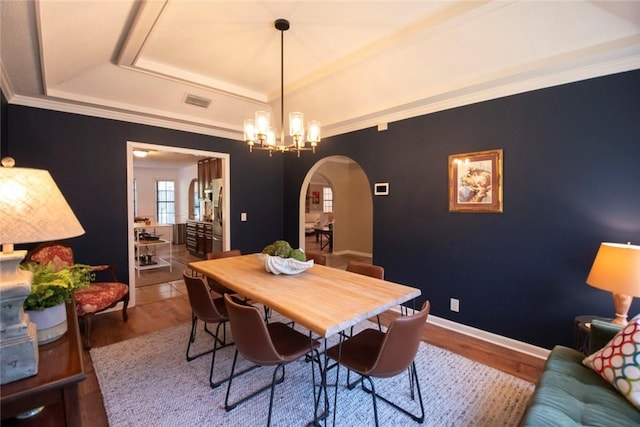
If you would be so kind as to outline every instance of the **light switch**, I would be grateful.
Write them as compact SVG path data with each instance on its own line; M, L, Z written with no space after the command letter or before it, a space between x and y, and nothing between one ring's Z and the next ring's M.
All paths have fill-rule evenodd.
M246 222L247 220L247 214L246 212L242 212L241 215L241 221Z

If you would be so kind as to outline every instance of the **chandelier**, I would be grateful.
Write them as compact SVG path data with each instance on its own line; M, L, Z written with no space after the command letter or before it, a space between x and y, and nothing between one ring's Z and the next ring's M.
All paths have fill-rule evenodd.
M274 151L283 152L296 152L299 158L301 151L312 150L315 154L315 149L320 139L320 123L316 121L309 121L306 133L304 126L304 117L302 112L289 112L289 134L292 138L290 143L285 143L284 126L284 32L288 30L290 26L289 21L285 19L276 19L275 28L281 32L281 76L280 117L281 117L279 142L277 141L275 132L271 126L271 114L266 111L257 111L254 119L245 119L244 124L244 138L249 147L251 153L253 149L268 150L270 157Z

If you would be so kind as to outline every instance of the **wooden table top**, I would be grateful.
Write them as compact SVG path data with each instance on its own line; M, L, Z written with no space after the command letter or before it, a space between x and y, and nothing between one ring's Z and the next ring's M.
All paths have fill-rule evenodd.
M421 295L420 289L320 265L316 265L302 273L294 275L275 275L265 270L261 254L251 254L242 256L211 260L192 262L188 264L191 269L212 278L237 293L270 307L279 313L323 337L330 336L399 304Z

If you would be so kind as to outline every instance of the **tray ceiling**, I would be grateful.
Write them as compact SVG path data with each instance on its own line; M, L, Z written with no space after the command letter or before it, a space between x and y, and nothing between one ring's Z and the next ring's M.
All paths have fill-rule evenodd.
M34 2L2 2L2 88L10 102L133 121L240 139L243 118L251 118L256 109L272 109L278 123L280 84L280 33L272 27L276 18L289 19L292 28L285 33L285 111L303 110L306 119L321 120L325 137L474 102L617 72L640 68L640 8L636 2L622 1L304 1L300 2L244 1L63 1L45 0ZM189 95L210 101L207 109L183 102Z

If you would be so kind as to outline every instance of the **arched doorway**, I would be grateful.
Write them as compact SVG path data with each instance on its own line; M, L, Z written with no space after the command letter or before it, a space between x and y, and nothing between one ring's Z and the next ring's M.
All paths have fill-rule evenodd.
M304 248L305 242L305 223L307 190L314 174L321 174L329 182L333 192L334 207L333 244L333 252L337 254L351 254L372 257L373 251L373 208L371 186L368 178L359 164L352 159L342 156L332 156L321 159L311 167L304 179L300 190L299 211L299 238L300 246Z

